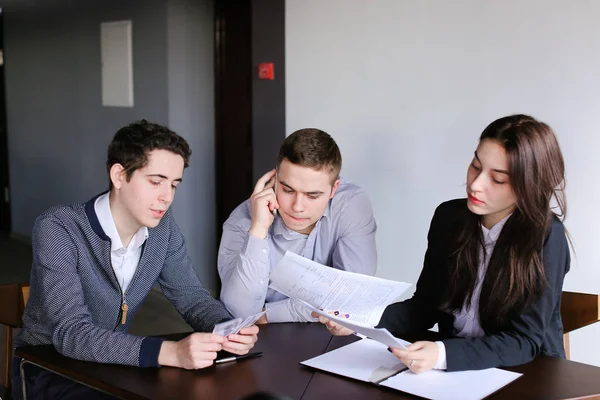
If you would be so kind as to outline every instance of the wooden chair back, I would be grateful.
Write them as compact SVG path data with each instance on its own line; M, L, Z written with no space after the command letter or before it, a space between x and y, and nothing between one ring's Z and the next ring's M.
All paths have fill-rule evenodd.
M600 320L600 295L563 291L561 301L561 316L563 324L564 334L563 338L565 347L566 357L570 360L570 344L569 333L575 330L594 323Z
M21 327L22 321L22 317L29 295L29 283L24 284L1 285L0 288L0 319L0 328L4 331L3 340L0 346L0 353L2 369L2 375L0 378L0 385L4 387L10 393L11 381L11 370L10 372L12 353L13 329Z

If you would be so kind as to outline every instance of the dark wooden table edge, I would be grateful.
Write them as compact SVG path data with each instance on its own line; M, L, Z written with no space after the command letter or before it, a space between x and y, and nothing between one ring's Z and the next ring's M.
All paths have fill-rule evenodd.
M121 399L140 400L144 400L146 399L133 393L116 388L111 387L113 386L103 384L103 382L97 380L91 379L72 373L72 370L66 370L63 368L43 361L34 356L30 356L21 352L19 348L15 348L15 355L23 360L28 364L35 366L73 381L80 384ZM72 359L75 361L80 361L78 360Z
M44 361L35 356L30 355L22 352L21 348L17 347L14 354L28 363L83 385L121 399L134 400L147 400L147 398L128 391L105 384L101 381L76 374L72 369L66 369ZM319 370L298 363L299 367L311 373L310 377L303 388L298 400L302 400L310 385L315 375ZM156 336L169 340L179 340L193 332L180 333L163 335ZM329 351L330 346L334 336L330 336L329 340L325 348L325 352ZM126 367L139 368L139 367L114 364L115 366ZM85 361L77 360L66 356L62 356L78 362L87 362ZM36 346L24 346L24 348L31 347L38 347Z
M123 388L115 387L93 378L88 378L77 374L76 370L64 368L40 359L34 355L32 356L21 351L21 348L15 348L15 356L24 359L27 363L57 374L78 383L102 392L122 399L139 400L146 400L146 397L140 396ZM329 375L352 382L357 382L364 383L354 379L303 365L299 363L299 367L311 372L310 380L308 379L298 399L304 399L314 379L317 374ZM600 400L600 390L599 392L580 396L564 398L564 400ZM334 343L336 336L330 336L325 349L325 353L340 347ZM505 388L520 380L525 375L521 375L507 385L489 394L486 399L493 396ZM500 368L505 370L522 374L518 367L512 367ZM376 384L372 383L372 387L377 387L385 391L398 391ZM402 394L413 397L418 400L422 398L412 394L397 390ZM182 333L183 334L163 335L172 338L184 336L188 334ZM588 364L572 361L570 362L586 365ZM122 367L129 367L120 365L115 364L115 366ZM32 347L38 347L36 346L26 346L23 348ZM360 340L358 337L351 341ZM86 362L78 360L72 359L73 361Z

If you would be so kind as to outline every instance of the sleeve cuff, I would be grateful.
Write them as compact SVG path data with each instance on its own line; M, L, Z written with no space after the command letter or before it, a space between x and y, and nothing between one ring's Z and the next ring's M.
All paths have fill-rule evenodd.
M145 337L142 342L140 349L139 358L139 367L159 367L158 358L160 351L161 346L164 340L165 339L160 338L150 337Z
M435 342L438 347L438 359L434 367L434 369L439 370L446 370L447 366L446 351L444 343L440 341Z
M311 311L299 302L289 298L282 300L265 304L265 309L267 313L267 319L269 323L294 322L315 322L319 320L311 316Z
M261 263L267 264L269 259L269 248L267 239L261 239L254 236L247 232L246 237L242 253L246 259L255 260Z
M265 307L268 323L288 322L292 321L288 311L287 306L288 299L284 300L278 301L277 302L265 303Z

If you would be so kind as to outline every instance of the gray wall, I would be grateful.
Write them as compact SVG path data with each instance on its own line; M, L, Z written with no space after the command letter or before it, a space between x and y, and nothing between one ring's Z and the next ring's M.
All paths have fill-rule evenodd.
M143 119L168 125L189 141L193 151L190 168L185 171L184 183L178 191L174 205L175 214L188 245L198 273L210 289L215 288L216 274L214 223L214 119L212 2L208 0L89 0L78 2L55 0L41 9L29 6L9 7L5 10L5 51L8 136L13 234L29 238L34 220L45 209L53 205L86 200L107 188L105 165L106 148L117 129L133 121ZM133 67L135 108L101 107L100 22L131 19L133 28Z
M206 286L212 289L216 288L216 253L217 239L214 234L216 205L215 200L214 86L213 5L212 0L169 0L167 4L167 26L168 92L169 101L168 112L170 127L187 139L193 150L189 168L185 172L184 181L178 190L176 204L173 209L179 225L188 242L188 248L197 271Z
M39 11L32 9L7 10L5 16L5 46L7 122L13 232L19 235L30 236L32 225L38 214L51 205L86 200L107 188L107 179L104 165L107 145L118 128L134 120L145 118L160 123L168 123L167 78L166 51L166 5L164 0L144 0L144 8L139 8L139 1L132 0L122 1L88 2L86 6L57 6ZM135 108L101 107L100 22L122 19L133 19L133 47Z
M600 23L600 2L587 0L574 3L564 0L507 0L500 2L469 0L441 1L426 0L286 0L286 110L288 131L307 126L315 126L326 130L339 142L344 160L343 175L364 186L371 196L378 225L379 276L415 283L421 270L429 223L435 208L441 201L465 196L466 171L481 132L488 122L511 113L529 113L549 123L556 131L565 157L569 214L565 224L573 236L577 254L565 282L565 290L600 293L600 254L597 250L600 237L598 232L600 187L591 176L600 169L598 123L600 104ZM574 360L600 365L599 323L571 333L571 355Z

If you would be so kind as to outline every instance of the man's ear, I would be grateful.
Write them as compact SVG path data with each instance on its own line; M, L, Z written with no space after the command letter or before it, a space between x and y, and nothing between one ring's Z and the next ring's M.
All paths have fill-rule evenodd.
M340 179L338 177L334 183L332 189L330 197L331 200L334 196L340 183Z
M111 166L109 173L110 179L112 184L115 189L120 189L126 181L126 175L124 167L120 163L116 163Z

